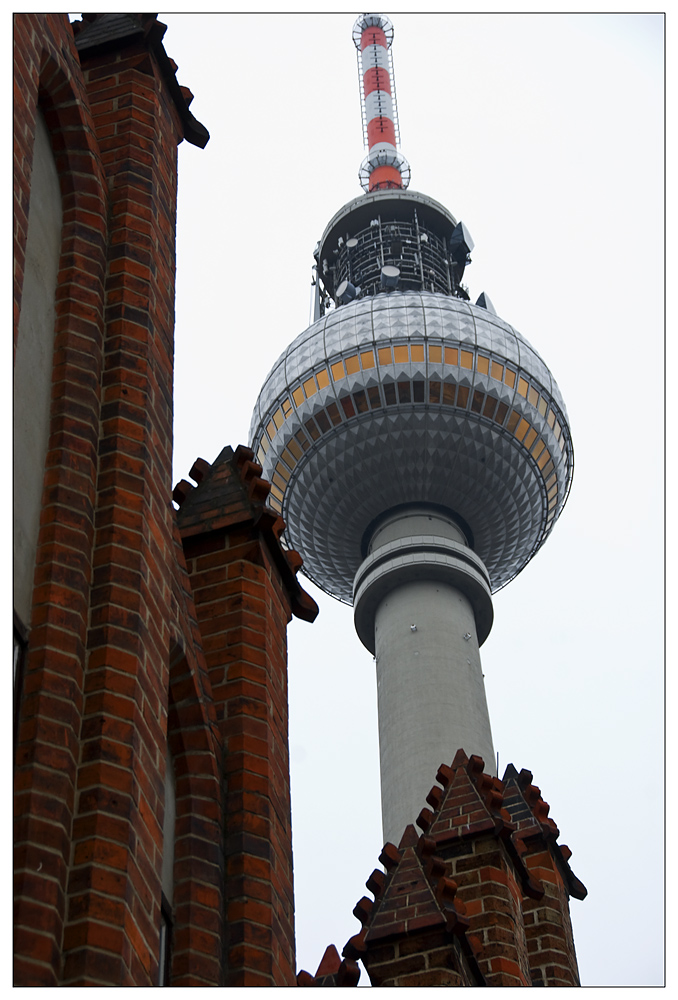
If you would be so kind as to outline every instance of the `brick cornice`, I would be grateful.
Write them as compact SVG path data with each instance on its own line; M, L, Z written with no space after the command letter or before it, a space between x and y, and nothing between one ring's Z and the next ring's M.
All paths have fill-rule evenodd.
M205 147L210 137L209 132L192 114L189 109L193 96L188 88L180 86L176 78L176 64L167 55L162 40L167 29L166 25L158 21L156 14L110 14L85 14L82 21L74 23L72 27L76 40L76 45L82 61L140 42L153 54L163 80L166 85L182 124L184 137L188 142L201 148Z

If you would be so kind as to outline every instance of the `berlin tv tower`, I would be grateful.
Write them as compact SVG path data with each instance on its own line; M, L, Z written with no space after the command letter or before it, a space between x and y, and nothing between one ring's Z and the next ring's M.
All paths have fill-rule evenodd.
M362 14L352 31L358 54L365 156L358 174L364 193L340 209L328 224L314 252L315 320L282 354L267 377L254 410L250 438L265 477L273 483L269 502L285 518L288 544L304 557L304 573L327 593L353 606L357 635L375 658L378 692L383 831L385 839L398 843L405 827L418 816L441 762L450 763L459 748L482 757L487 771L494 773L495 759L479 651L493 624L492 594L516 576L546 540L567 499L573 475L573 450L565 405L549 369L528 342L497 314L484 292L473 305L463 279L474 246L466 226L430 197L408 189L411 168L400 150L392 50L393 26L384 14Z

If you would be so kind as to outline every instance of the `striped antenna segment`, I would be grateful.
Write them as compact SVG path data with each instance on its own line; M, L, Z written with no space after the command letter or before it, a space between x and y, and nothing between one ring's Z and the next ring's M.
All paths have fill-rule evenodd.
M368 152L360 167L359 176L361 185L366 192L391 188L405 189L410 181L410 166L399 150L400 140L392 53L393 27L389 17L381 14L361 14L353 26L353 38L357 52L364 145Z

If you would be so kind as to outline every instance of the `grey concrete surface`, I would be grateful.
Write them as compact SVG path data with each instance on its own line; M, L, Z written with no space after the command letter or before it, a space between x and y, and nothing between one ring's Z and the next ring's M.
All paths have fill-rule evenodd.
M466 546L463 532L451 519L423 507L396 513L374 529L369 554L356 578L355 617L359 636L374 653L377 674L383 831L385 839L397 844L406 826L416 821L441 764L450 764L458 748L483 757L488 773L497 773L479 649L492 623L490 585L479 559ZM478 619L483 620L483 631L479 639Z

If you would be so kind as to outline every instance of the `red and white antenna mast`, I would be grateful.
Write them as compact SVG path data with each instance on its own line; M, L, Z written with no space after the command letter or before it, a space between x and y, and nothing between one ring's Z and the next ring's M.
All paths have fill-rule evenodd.
M390 188L406 189L410 180L410 165L399 149L400 142L393 62L391 48L394 32L392 23L386 15L369 13L358 16L353 28L353 38L357 52L364 143L368 153L360 166L359 177L361 185L366 192Z

